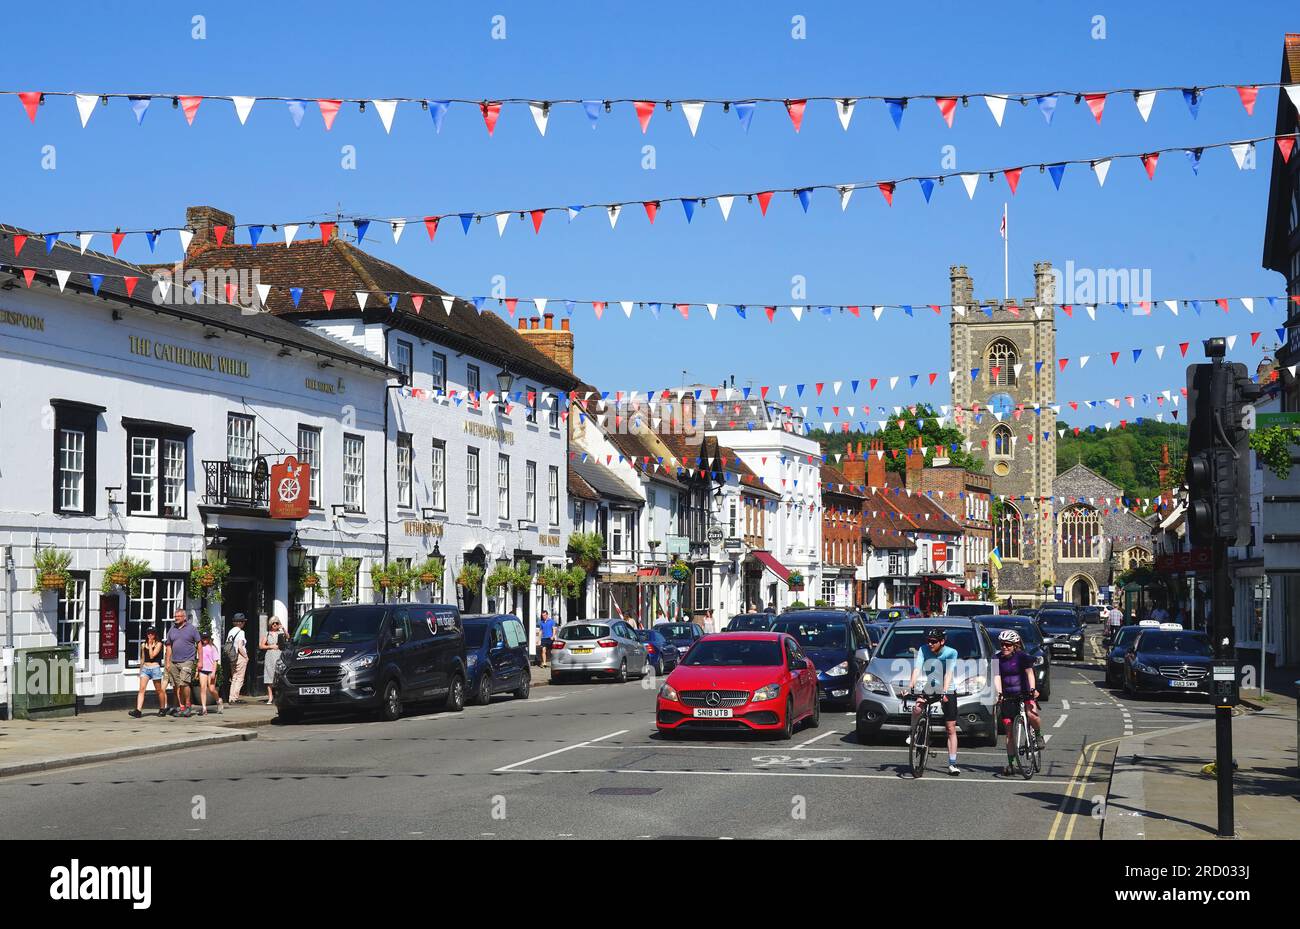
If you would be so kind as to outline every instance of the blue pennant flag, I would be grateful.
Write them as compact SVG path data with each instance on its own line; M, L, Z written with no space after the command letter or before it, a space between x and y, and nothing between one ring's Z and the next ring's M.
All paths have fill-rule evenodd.
M576 214L582 212L584 207L581 205L571 205L567 208L570 214L570 218L569 221L571 222L573 217L572 214Z
M856 393L859 387L860 381L856 380L853 380L850 382L851 386L851 392Z
M1035 374L1040 373L1044 363L1042 360L1036 360L1035 363Z
M1050 437L1051 435L1050 431L1044 431L1043 436L1045 441L1050 441Z
M699 400L702 394L702 390L695 390L693 394L695 400Z
M805 213L809 210L811 194L811 189L807 188L803 188L796 191L797 196Z
M151 99L147 97L131 97L131 108L137 120L137 125L142 125L143 120L151 102Z
M745 400L749 399L751 391L751 387L747 386L742 389L742 393Z
M429 101L430 114L435 127L435 131L440 134L444 118L451 102L444 100L442 101Z
M462 223L464 233L468 234L473 218L473 213L460 213L459 217Z
M993 310L994 308L992 304L982 307L983 310L989 318L993 318Z
M885 100L892 118L895 123L897 129L901 129L901 122L905 105L905 101L900 98L887 98Z
M362 242L370 224L370 220L360 220L358 221L354 221L353 224L357 234L357 240L358 246Z
M157 233L151 231L145 233L150 252L154 254L157 238Z
M803 384L796 384L797 395L801 398L804 391L805 385Z
M102 274L96 274L92 273L88 275L94 293L98 296L104 277Z
M399 294L395 293L389 293L389 301L390 311L396 311L399 298ZM295 306L298 300L295 297Z
M289 100L287 106L296 129L300 127L305 113L305 100Z
M565 300L566 315L569 317L572 317L575 307L574 301L570 300Z
M476 296L472 298L472 302L475 307L477 312L481 315L486 297L480 296Z
M1117 309L1121 313L1127 313L1127 305L1121 302L1117 302L1113 304Z
M691 198L684 198L680 200L689 225L693 217L697 204L698 200Z
M1200 103L1200 92L1194 89L1183 89L1182 94L1193 119L1197 119Z
M1278 338L1280 342L1286 342L1286 332L1284 328L1279 328L1275 330Z
M300 301L303 294L303 287L291 287L290 290L291 298L295 308L299 306Z
M734 108L739 119L747 134L748 133L755 109L755 105L752 101L747 103L738 103L734 104Z
M1194 310L1198 316L1202 314L1202 309L1200 301L1195 299L1191 301L1191 303Z
M935 181L931 178L920 178L919 181L925 200L929 204L935 185Z
M823 305L819 307L819 309L824 318L831 318L833 309L831 306Z
M47 254L51 252L54 246L59 240L59 233L51 233L44 236Z
M1136 363L1139 359L1143 349L1132 349L1133 361Z
M597 100L583 100L582 104L593 129L595 128L600 115L601 101Z
M1277 298L1271 296L1266 298L1268 302L1271 309L1276 310L1277 308Z
M816 409L819 416L824 416L824 407L820 406L817 406ZM797 479L795 482L795 486L797 486Z
M745 306L741 305L736 305L734 308L738 315L742 320L747 318Z
M919 375L917 374L912 374L909 378L910 382L910 386L914 387L918 381Z
M903 308L907 316L913 316L913 307L910 305L903 305Z
M1054 95L1036 96L1036 100L1047 123L1050 125L1057 105L1057 97Z
M654 318L658 319L660 314L661 304L659 303L650 303L649 308Z
M980 372L980 368L972 368L971 371L971 377L973 381L977 380Z
M248 226L248 231L251 243L253 247L257 247L264 228L262 225Z
M1057 190L1060 189L1061 182L1066 166L1064 163L1059 163L1048 165L1048 172Z
M1194 174L1199 174L1199 166L1203 149L1197 148L1195 149L1186 149L1185 154L1188 159Z
M203 284L201 280L196 280L191 283L191 291L196 302L201 302L202 298Z

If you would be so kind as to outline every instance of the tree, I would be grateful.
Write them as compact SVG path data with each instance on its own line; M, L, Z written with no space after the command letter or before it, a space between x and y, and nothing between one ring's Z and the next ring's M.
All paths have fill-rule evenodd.
M1177 423L1164 423L1145 418L1140 422L1128 422L1122 427L1115 425L1109 430L1099 426L1080 427L1076 436L1074 428L1064 421L1058 421L1057 427L1066 431L1057 441L1057 469L1060 474L1079 463L1120 487L1126 497L1152 498L1182 483L1187 439L1187 427ZM1162 482L1163 447L1169 447L1169 466Z

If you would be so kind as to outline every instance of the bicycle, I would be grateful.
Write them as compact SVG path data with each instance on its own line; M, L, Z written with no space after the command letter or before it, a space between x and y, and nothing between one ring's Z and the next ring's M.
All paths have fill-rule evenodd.
M901 694L904 713L910 713L909 699L914 703L921 703L923 710L912 723L909 744L909 762L913 777L918 778L923 777L930 752L930 726L933 707L941 706L939 698L945 696L955 700L959 697L969 695L956 693L937 694L913 693Z
M1041 749L1029 723L1026 705L1027 694L1004 694L1000 696L998 717L1002 717L1001 706L1003 702L1016 704L1017 710L1007 731L1009 766L1018 770L1023 779L1028 780L1041 771ZM1010 750L1014 747L1014 753Z

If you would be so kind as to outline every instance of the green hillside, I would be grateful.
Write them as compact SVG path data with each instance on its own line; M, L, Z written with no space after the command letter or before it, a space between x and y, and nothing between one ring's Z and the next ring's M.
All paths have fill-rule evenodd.
M1182 482L1188 429L1183 425L1145 419L1141 424L1130 422L1125 428L1113 427L1109 432L1100 426L1092 433L1081 427L1077 438L1071 426L1064 421L1058 421L1058 427L1067 429L1066 434L1057 440L1057 465L1058 473L1080 463L1121 487L1127 496L1150 497ZM1160 486L1158 471L1162 460L1162 447L1167 444L1169 448L1169 475L1164 487Z

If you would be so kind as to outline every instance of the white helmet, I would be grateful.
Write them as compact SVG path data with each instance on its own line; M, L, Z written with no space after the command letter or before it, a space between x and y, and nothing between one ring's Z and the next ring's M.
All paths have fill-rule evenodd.
M1009 629L1002 630L998 637L999 641L1015 645L1021 644L1021 636L1016 631Z

